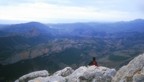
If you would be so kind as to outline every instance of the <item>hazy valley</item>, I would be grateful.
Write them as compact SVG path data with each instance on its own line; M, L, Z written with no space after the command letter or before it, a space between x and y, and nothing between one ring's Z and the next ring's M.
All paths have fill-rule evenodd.
M118 69L123 65L127 64L127 63L139 54L143 53L144 49L144 20L139 19L137 20L125 22L107 23L96 23L92 22L86 23L79 23L57 24L44 24L36 22L25 23L21 24L7 25L0 25L0 81L11 80L9 81L14 80L19 77L23 75L32 71L35 71L45 69L52 73L67 66L69 66L75 69L83 65L88 65L89 62L93 56L96 57L98 64L103 66L112 67Z

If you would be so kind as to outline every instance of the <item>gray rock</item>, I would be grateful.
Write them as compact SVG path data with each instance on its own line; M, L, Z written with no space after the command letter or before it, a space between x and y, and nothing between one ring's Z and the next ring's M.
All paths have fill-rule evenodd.
M138 73L134 75L133 78L133 82L144 82L144 75L142 74L138 74Z
M101 67L92 66L88 66L90 67L81 67L79 68L75 71L69 76L67 77L68 81L69 82L106 82L111 81L113 76L115 75L116 71L115 69L110 69L105 67L99 66Z
M21 77L16 81L19 82L111 82L112 79L116 72L116 70L115 69L111 69L106 67L99 66L99 67L94 66L90 66L86 67L87 66L81 66L81 67L77 69L74 71L72 68L68 67L65 68L59 71L58 71L52 75L50 76L48 76L48 74L45 75L46 72L38 72L33 72L29 74L27 74ZM43 73L45 74L43 75L42 73Z
M40 71L33 72L25 75L24 75L14 82L27 82L32 79L39 77L47 77L49 75L48 71L44 70Z
M66 82L66 79L61 76L52 76L48 77L44 77L46 78L42 77L39 77L29 81L27 82Z
M144 73L144 54L143 54L141 55L140 55L132 60L130 61L128 65L124 66L118 70L118 71L112 81L113 82L144 82L144 75L143 77Z
M62 70L58 71L53 74L53 76L61 76L65 77L73 73L74 70L70 67L67 67Z

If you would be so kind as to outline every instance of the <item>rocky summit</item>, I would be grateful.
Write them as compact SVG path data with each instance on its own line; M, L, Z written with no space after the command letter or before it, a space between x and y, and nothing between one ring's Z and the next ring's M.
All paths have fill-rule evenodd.
M112 79L116 72L116 70L115 69L111 69L106 67L99 66L99 67L94 66L90 66L86 67L87 66L82 66L78 68L79 69L74 70L70 67L67 67L61 70L56 72L53 74L49 76L48 77L48 72L46 71L38 71L27 74L21 77L17 80L14 82L111 82Z
M140 55L132 60L133 61L130 61L128 65L124 66L118 70L115 76L116 77L114 77L112 82L144 82L144 54Z
M33 72L25 75L16 80L15 82L144 82L144 54L143 54L136 57L132 60L126 65L122 67L116 72L116 70L101 66L82 66L75 70L74 71L71 67L67 67L54 73L51 75L50 76L47 70Z

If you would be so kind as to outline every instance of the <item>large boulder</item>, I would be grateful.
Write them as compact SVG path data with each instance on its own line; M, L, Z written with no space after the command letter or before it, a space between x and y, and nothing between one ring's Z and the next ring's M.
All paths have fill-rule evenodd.
M140 55L129 62L128 65L124 66L118 70L118 71L112 81L113 82L144 82L144 54L143 54L141 55Z
M115 69L111 69L104 67L100 66L100 67L93 66L85 67L86 66L82 67L79 68L70 75L67 77L66 78L68 82L111 82L112 77L115 75L116 71Z
M70 75L66 77L67 81L68 82L78 82L80 76L84 75L83 74L87 69L87 67L83 66L81 67L80 67L77 69Z
M66 79L61 76L52 76L48 77L44 77L46 78L42 77L39 77L29 81L27 82L66 82Z
M43 78L43 77L36 78L32 80L28 81L29 82L66 82L66 81L65 77L73 73L74 70L70 67L67 67L63 69L56 72L52 75L48 77Z
M44 70L40 71L38 71L27 74L22 76L17 80L14 82L27 82L32 79L39 77L47 77L49 75L48 71Z
M53 74L53 76L60 76L65 77L73 73L74 70L70 67L67 67L62 70L58 71Z

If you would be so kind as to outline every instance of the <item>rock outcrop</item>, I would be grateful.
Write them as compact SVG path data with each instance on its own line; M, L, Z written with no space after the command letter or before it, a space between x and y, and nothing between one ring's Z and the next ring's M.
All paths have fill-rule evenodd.
M86 67L87 66L82 66L74 71L72 68L68 67L67 67L62 70L58 71L52 75L50 76L43 77L38 75L40 77L35 77L35 78L30 75L33 75L33 73L28 74L21 77L18 79L17 82L111 82L112 79L116 72L116 70L115 69L111 69L106 67L99 66L99 67L94 66L90 66ZM25 78L31 78L31 77L33 78L28 80ZM22 77L23 80L21 81L21 79Z
M130 61L128 65L124 66L118 70L118 71L112 81L113 82L144 82L144 54L143 54L141 55L140 55L132 60L133 61Z
M91 66L87 67L83 66L84 67L81 67L76 70L70 75L66 77L67 81L68 82L111 82L112 77L115 75L116 71L115 69L110 69L105 67L101 67Z
M58 71L53 74L53 76L60 76L64 77L69 75L73 73L74 70L70 67L67 67L62 70Z
M47 77L49 75L48 71L44 70L42 71L38 71L34 72L24 75L14 82L27 82L32 79L39 77Z
M61 70L56 72L50 76L47 76L50 74L46 71L39 71L30 73L25 75L21 77L17 80L14 82L144 82L144 54L142 54L135 58L126 65L121 68L117 71L117 74L115 69L111 69L106 67L99 66L99 67L94 66L90 66L86 67L87 66L82 66L75 70L74 71L71 67L67 67Z

